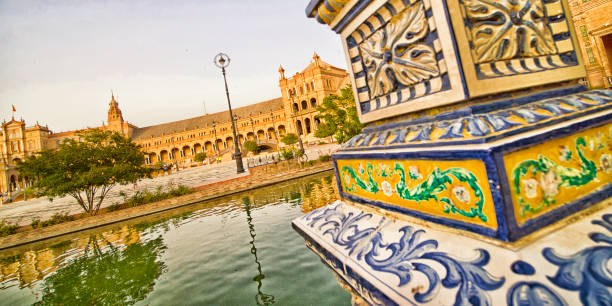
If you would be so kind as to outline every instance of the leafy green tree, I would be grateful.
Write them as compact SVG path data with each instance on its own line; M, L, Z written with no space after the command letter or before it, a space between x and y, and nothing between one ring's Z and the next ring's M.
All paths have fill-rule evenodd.
M244 147L247 152L252 152L256 154L259 150L259 146L258 145L255 141L249 140L248 140L244 143Z
M315 137L324 138L334 136L339 143L344 143L354 136L360 134L364 126L359 120L352 90L352 87L349 85L342 89L340 96L333 94L325 98L322 104L316 108L320 113L317 118L323 119L315 133Z
M285 160L289 160L294 158L294 154L293 150L289 149L283 149L281 152L281 154Z
M289 133L287 134L281 138L281 141L286 145L292 145L298 142L299 139L297 135L293 133Z
M51 198L69 195L76 199L79 205L90 215L95 215L108 192L118 184L123 185L135 182L139 179L150 175L151 169L144 166L144 155L135 143L116 132L97 130L92 130L79 134L79 140L67 139L62 142L57 150L46 150L29 157L17 167L21 174L35 179L34 187L38 195L47 196Z
M90 240L93 250L87 252L85 256L77 259L54 274L44 279L42 291L42 299L34 304L37 305L130 305L144 299L153 289L157 280L166 269L166 265L161 259L163 253L166 248L161 237L144 243L139 241L122 249L109 243L103 248L99 246L99 242L92 239Z
M197 162L201 162L205 160L207 156L206 153L207 152L200 152L195 155L193 159Z

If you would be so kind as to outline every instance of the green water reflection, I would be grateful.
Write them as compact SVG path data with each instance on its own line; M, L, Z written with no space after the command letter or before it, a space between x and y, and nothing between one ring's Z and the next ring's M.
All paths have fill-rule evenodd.
M163 273L165 265L160 259L160 254L165 248L161 237L144 243L138 242L128 246L122 250L110 243L106 244L107 250L103 250L98 241L92 238L91 249L86 251L87 255L77 259L70 264L44 279L42 293L42 299L35 305L91 305L95 304L118 305L132 304L137 301L144 299L153 289L157 278Z
M0 305L80 305L89 304L112 305L138 304L149 305L268 305L272 304L293 305L341 305L350 303L350 295L339 286L333 274L314 253L307 249L302 238L291 228L290 221L304 213L332 201L337 193L330 172L303 179L290 181L265 188L187 207L67 237L44 244L37 244L0 252Z

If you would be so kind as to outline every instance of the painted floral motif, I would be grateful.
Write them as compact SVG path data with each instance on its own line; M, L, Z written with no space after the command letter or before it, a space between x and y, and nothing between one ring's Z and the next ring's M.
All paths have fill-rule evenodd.
M537 180L533 179L526 179L528 180L523 180L523 184L525 192L526 197L531 199L536 197L537 195L537 189L539 184Z
M457 200L463 203L468 203L470 200L470 196L468 191L465 187L461 186L457 186L452 189L452 192Z
M610 305L612 302L612 295L609 288L612 287L612 274L610 270L610 263L612 260L612 236L601 233L592 233L588 236L595 242L604 244L587 248L568 257L559 256L552 248L547 248L543 250L544 257L550 262L558 267L556 274L548 277L554 284L567 290L580 292L580 300L585 305ZM592 223L601 226L612 233L612 214L607 214L602 217L602 220L593 220Z
M442 171L438 168L434 169L425 180L420 183L413 182L419 178L423 178L416 167L410 166L409 174L410 178L406 178L406 172L401 164L397 163L390 173L399 176L399 181L395 186L395 191L400 198L405 200L421 202L422 201L434 200L445 204L444 213L448 213L458 214L470 218L478 218L484 222L487 222L488 218L483 212L484 198L482 190L475 175L468 170L461 168L450 168ZM360 177L355 169L350 166L342 166L340 171L344 179L343 189L348 192L354 191L358 188L370 193L376 194L380 190L378 182L372 177L372 172L380 173L380 170L374 170L374 166L370 163L366 163L366 168L367 180ZM460 207L447 196L440 196L443 192L448 190L453 184L457 184L469 187L477 199L476 203L467 206L463 205ZM382 186L384 195L392 196L393 189L388 182L389 186L386 187ZM462 199L470 200L470 192L464 186L463 189ZM410 182L413 186L408 186Z
M396 275L399 279L398 286L403 286L409 283L416 273L423 274L430 284L425 292L418 292L414 293L415 300L421 303L432 301L439 291L441 286L449 289L457 288L454 305L473 305L475 301L480 305L492 305L492 300L487 292L500 288L505 283L505 278L492 276L484 267L489 263L490 255L488 251L483 249L476 249L477 257L472 260L463 260L445 252L434 251L438 248L438 240L422 240L425 230L417 230L410 226L406 226L400 229L403 234L398 242L386 243L380 232L376 232L374 227L358 230L357 226L353 224L353 213L344 213L336 207L323 210L318 214L309 215L305 218L312 221L307 224L312 228L316 228L325 235L330 235L336 244L348 250L356 256L357 260L363 260L371 269ZM446 271L442 277L431 265L442 265ZM346 237L343 241L336 237Z
M435 52L433 48L424 42L428 32L428 25L422 2L418 2L407 7L404 11L393 18L382 28L375 32L367 39L359 45L367 75L368 86L372 98L387 94L392 91L400 84L407 86L439 75Z
M417 166L409 166L409 174L410 178L414 180L418 179L422 179L422 176L420 172L419 171Z
M318 225L317 229L323 232L324 235L330 235L335 243L344 247L352 254L360 244L360 241L364 238L369 236L376 229L372 228L367 228L359 231L358 225L360 221L368 221L373 215L361 212L357 215L350 213L346 214L340 211L336 208L327 208L318 216L310 218L309 226L314 227Z
M390 196L392 195L394 191L393 188L389 182L385 181L384 180L381 184L383 194L384 194L389 197Z
M531 57L554 54L557 52L552 33L547 23L546 14L542 0L463 0L467 16L470 23L469 29L471 37L475 62L480 63L524 57Z
M583 186L596 179L597 175L597 167L594 161L587 159L584 154L584 149L590 147L586 144L592 142L586 140L584 137L580 136L575 139L575 148L580 165L580 169L576 169L560 165L544 155L539 155L537 160L527 160L523 161L516 166L513 171L513 183L514 191L518 198L520 209L519 214L523 216L528 213L537 213L550 206L556 204L555 196L557 196L561 188L566 188ZM531 202L522 197L532 200L537 198L538 185L542 189L543 195L541 203ZM528 174L536 176L539 173L539 182L532 178L523 178Z
M549 169L548 172L540 177L540 185L544 193L544 197L555 197L559 192L559 187L561 183L561 180L559 176L553 169Z

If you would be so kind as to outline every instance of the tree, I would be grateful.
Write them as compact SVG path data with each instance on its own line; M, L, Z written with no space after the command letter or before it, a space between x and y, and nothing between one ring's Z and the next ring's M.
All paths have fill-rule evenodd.
M193 159L197 162L201 162L205 160L207 156L206 152L200 152L195 155Z
M341 90L341 95L332 94L324 99L322 104L316 108L320 113L317 118L323 119L315 133L315 137L322 138L335 136L338 143L344 143L354 136L360 134L364 126L359 120L352 90L352 87L349 85Z
M249 140L244 143L244 147L247 152L259 153L258 152L259 148L258 144L255 141Z
M293 133L289 133L287 134L281 138L281 141L286 145L292 145L298 142L298 140L299 140L297 135Z
M139 147L129 139L115 132L96 130L91 130L79 134L79 141L72 139L67 139L62 142L57 150L46 150L28 158L17 167L21 174L35 179L34 187L38 195L47 196L51 198L69 195L76 199L79 205L90 215L95 215L108 192L117 184L123 185L135 182L139 179L150 175L151 169L144 166L144 156Z
M98 240L90 239L89 245L93 246L91 251L87 248L84 256L77 259L45 279L41 290L42 298L33 305L131 305L146 298L149 293L153 291L157 280L165 271L167 267L163 260L163 253L166 248L160 236L156 239L145 242L139 241L124 248L114 246L110 243L100 246Z

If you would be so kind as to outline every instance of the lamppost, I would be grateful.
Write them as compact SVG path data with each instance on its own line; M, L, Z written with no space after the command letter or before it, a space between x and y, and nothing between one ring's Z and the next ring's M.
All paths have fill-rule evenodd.
M238 119L239 119L237 115L234 115L234 118L233 116L236 126L238 126ZM240 140L239 138L240 136L239 131L239 127L237 127L236 129L238 136L237 134L238 138L238 144L240 144Z
M228 88L226 78L226 74L225 69L230 63L230 59L225 53L220 53L214 57L214 64L218 67L222 69L222 74L223 74L226 93L228 104L229 111L230 115L230 120L232 123L232 128L234 144L235 149L234 156L236 163L237 169L237 173L243 173L245 170L243 166L241 153L239 148L235 123L233 119L233 114L231 106Z
M219 151L217 144L217 140L216 127L216 122L213 121L212 125L214 130L214 136L215 138L213 142L213 148L214 148L216 153L217 153L218 155Z
M254 131L254 122L252 116L250 119L250 124L251 122L253 136L255 141L257 142L258 138L257 140L257 136Z
M3 152L0 149L0 158L2 161L4 169L6 184L5 183L8 198L11 199L11 193L9 180L9 176L8 172L9 168L8 165L7 160ZM4 202L3 198L0 202L0 205L3 204L3 200ZM1 193L2 193L1 189L0 192ZM1 195L0 197L1 199Z

